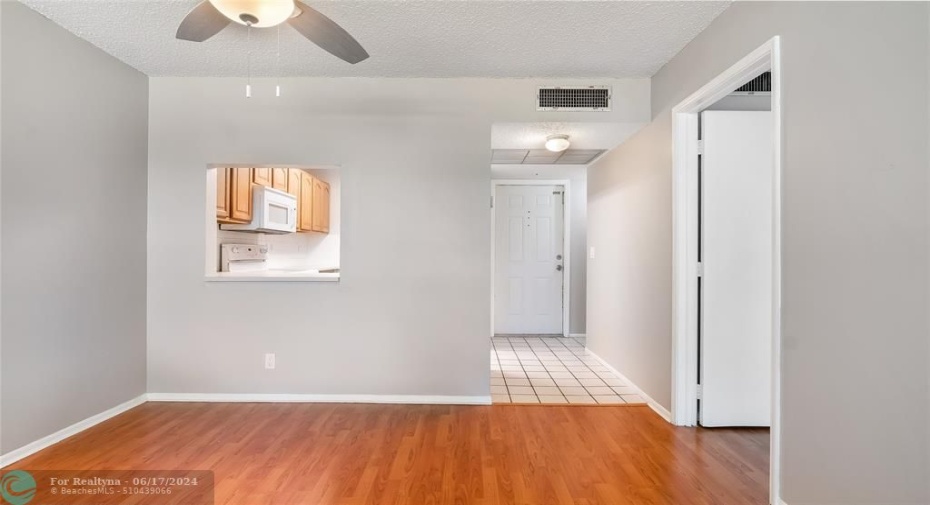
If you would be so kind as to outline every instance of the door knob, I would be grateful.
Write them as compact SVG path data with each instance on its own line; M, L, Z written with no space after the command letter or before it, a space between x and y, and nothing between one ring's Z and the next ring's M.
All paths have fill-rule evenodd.
M557 271L561 271L563 270L563 266L561 265L557 265L556 268Z

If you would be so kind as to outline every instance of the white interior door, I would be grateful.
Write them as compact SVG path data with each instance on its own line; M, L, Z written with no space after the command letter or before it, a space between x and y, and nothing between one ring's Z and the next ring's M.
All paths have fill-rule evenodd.
M702 160L702 260L704 271L701 281L701 376L702 392L700 420L702 426L771 426L771 359L773 303L773 121L771 112L714 111L701 113L702 135L704 148Z
M497 186L494 202L495 228L495 249L494 334L562 334L563 320L563 241L564 231L563 186L509 186Z

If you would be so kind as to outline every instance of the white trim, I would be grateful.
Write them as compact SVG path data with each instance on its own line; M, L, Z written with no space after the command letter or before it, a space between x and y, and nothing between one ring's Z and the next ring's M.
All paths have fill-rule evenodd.
M269 163L257 162L255 163L209 163L206 165L208 169L213 168L273 168L271 167L305 170L339 170L344 167L339 164L305 164Z
M277 394L241 393L148 393L148 401L155 402L174 402L269 403L365 403L388 404L431 404L454 405L491 405L491 396L392 395L334 394Z
M119 405L78 422L33 442L0 456L0 468L7 466L38 452L109 419L121 414L146 402L147 395L143 394Z
M572 338L586 338L586 333L574 333L572 334L567 335Z
M780 496L781 440L781 387L782 311L782 184L783 177L782 166L782 143L781 60L779 39L776 35L772 42L770 54L770 63L772 75L772 110L774 118L774 177L773 263L773 299L772 386L772 423L770 435L770 502L784 504Z
M593 357L598 360L601 364L607 368L620 379L627 383L627 386L633 388L637 394L645 400L648 406L667 422L671 423L671 413L664 407L647 394L630 379L616 369L601 357L589 350L587 350L588 355Z
M672 416L673 424L693 427L697 422L697 345L697 133L698 113L766 69L772 72L772 110L774 121L773 277L772 402L770 484L770 503L784 503L780 500L781 358L781 262L782 167L781 82L780 39L776 36L745 57L672 109L673 173L673 317Z
M340 282L340 273L310 273L302 274L288 273L283 273L265 270L258 272L246 272L240 273L232 272L217 272L203 276L205 282L317 282Z
M672 111L673 133L673 297L672 340L673 352L672 375L672 415L673 423L680 426L694 426L697 418L696 402L690 400L697 397L696 379L697 375L697 360L688 359L697 354L697 340L686 335L695 335L697 330L696 287L692 289L691 284L697 280L697 232L696 219L692 219L687 209L697 209L697 178L693 171L677 167L682 159L697 160L697 141L690 142L689 136L697 131L698 125L697 114L680 114Z
M493 179L491 183L491 198L495 198L497 186L563 186L564 197L563 214L563 311L563 326L562 337L570 336L571 279L571 203L570 180L566 179L549 180L519 179ZM491 287L490 300L491 310L490 335L494 337L495 289L495 248L496 224L494 208L491 208L490 216L491 224Z

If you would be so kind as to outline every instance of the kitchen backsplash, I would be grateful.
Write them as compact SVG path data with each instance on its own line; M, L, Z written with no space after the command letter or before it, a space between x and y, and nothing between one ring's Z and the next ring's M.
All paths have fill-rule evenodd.
M225 230L218 230L217 236L218 244L238 243L267 245L269 249L267 259L268 268L274 270L282 270L316 268L339 268L339 243L338 234L292 233L279 235L242 232Z

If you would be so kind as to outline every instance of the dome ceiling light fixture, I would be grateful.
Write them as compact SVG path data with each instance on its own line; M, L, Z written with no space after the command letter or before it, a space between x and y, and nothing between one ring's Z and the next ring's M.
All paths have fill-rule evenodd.
M253 28L266 28L273 27L287 23L303 36L335 56L351 64L355 64L368 58L368 53L346 30L324 15L299 0L202 0L181 22L176 34L176 38L195 42L202 42L214 36L233 22Z
M229 19L239 24L259 28L266 28L276 26L284 22L291 17L296 8L294 0L208 0L219 12Z
M570 144L571 144L568 135L557 134L559 135L552 135L548 136L545 145L546 149L552 152L560 152L564 151L569 148Z

